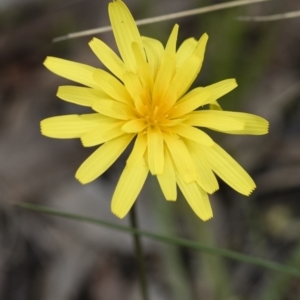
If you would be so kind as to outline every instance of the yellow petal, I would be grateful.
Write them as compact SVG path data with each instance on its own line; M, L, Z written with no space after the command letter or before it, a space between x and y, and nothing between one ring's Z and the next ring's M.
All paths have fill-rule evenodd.
M187 201L197 216L204 221L210 220L213 216L213 215L210 203L208 197L207 193L197 184L197 182L186 183L178 174L176 177L179 187Z
M49 137L63 139L78 138L84 133L98 126L101 121L101 116L98 114L90 114L88 115L72 115L58 116L45 119L41 121L41 130L42 134Z
M164 133L163 136L165 142L171 155L173 161L177 172L178 172L185 182L189 183L190 182L196 181L197 177L196 169L195 168L192 159L188 150L188 149L185 144L179 136L175 134L170 134Z
M170 128L172 131L185 138L196 142L197 143L207 146L211 146L215 143L214 142L206 133L201 130L191 126L184 124L179 124Z
M135 118L135 116L133 112L133 108L129 106L119 102L113 100L107 99L102 99L99 101L95 101L92 107L95 111L96 111L104 115L117 119L125 120L129 120L131 118Z
M240 193L244 195L250 195L256 186L254 182L247 172L243 168L224 150L216 144L213 146L208 148L200 145L203 156L207 161L210 165L213 171L224 181L234 189Z
M176 72L171 82L176 89L177 93L177 97L179 98L187 91L194 81L198 74L200 70L199 63L200 65L200 61L199 59L196 55L192 55L189 59L184 62L181 67L176 69ZM202 66L202 62L201 60L201 64Z
M83 184L89 183L94 180L102 174L111 166L127 147L134 136L126 134L122 136L107 142L100 147L90 156L86 159L76 172L75 177Z
M221 81L211 85L205 87L205 89L210 91L211 92L211 96L206 104L211 103L228 93L234 89L238 86L236 80L234 79L227 79L222 81Z
M94 78L95 80L108 95L114 99L122 103L128 104L132 104L132 100L128 92L122 83L113 76L109 74L109 73L99 69L94 72Z
M119 0L109 3L109 15L112 28L117 45L122 58L125 63L131 71L136 72L136 64L134 55L132 51L132 43L135 42L139 45L141 51L143 52L143 46L141 38L138 29L132 16L129 10L125 4L122 1Z
M208 38L208 34L203 34L196 46L194 51L190 57L186 61L182 63L181 67L177 67L176 72L173 79L171 83L176 87L177 93L177 97L179 98L187 91L194 81L201 69L204 57L205 50Z
M151 69L145 58L144 51L142 52L138 44L136 43L132 43L132 50L135 57L137 68L137 73L144 87L148 92L152 91L153 83L153 78Z
M169 115L168 114L169 110L173 107L177 100L177 96L176 87L172 84L170 84L166 93L164 97L159 106L159 111L160 115L166 115L166 117L167 119Z
M219 187L218 182L209 164L203 157L201 150L196 143L191 141L187 141L186 144L188 148L196 168L198 177L197 182L207 193L211 194L220 188Z
M135 166L140 160L144 155L146 151L147 147L147 138L145 134L138 134L137 139L136 137L135 143L130 156L129 157L126 162L127 165L131 166Z
M111 118L101 114L97 113L93 113L91 114L84 114L80 115L80 118L87 121L98 120L96 121L100 123L107 122L112 122L116 121L111 119Z
M260 135L267 134L268 132L269 122L263 118L255 115L246 113L234 112L222 111L223 114L229 116L236 121L244 122L244 128L240 130L236 128L232 130L223 131L230 134L256 135Z
M178 24L175 24L170 35L165 48L165 53L172 56L172 59L174 55L175 57L176 50L176 46L177 38L178 34L179 26Z
M148 124L145 119L134 119L136 120L131 120L127 122L122 126L122 130L125 132L130 133L137 133L145 129L148 125Z
M142 39L147 59L148 62L152 71L153 79L155 79L158 69L161 63L162 58L164 53L164 49L163 46L160 41L150 38L146 37L142 37Z
M166 200L171 201L176 201L177 195L177 190L175 172L172 160L171 159L170 155L166 147L165 146L164 153L164 158L165 156L164 165L164 170L162 174L158 175L157 176L158 181Z
M161 65L158 71L154 84L152 97L153 105L158 105L164 101L167 92L172 78L175 70L175 59L170 56L171 55L166 55L163 60Z
M149 126L147 131L148 153L148 164L150 171L152 175L161 174L163 173L164 167L164 145L162 133L159 127L160 126Z
M155 79L152 96L153 102L153 106L158 105L164 101L165 97L170 85L170 83L174 74L176 65L176 56L175 58L176 50L176 45L179 25L175 24L172 31L167 43L164 56L161 62L160 68L158 70L157 75Z
M144 184L146 180L149 171L147 167L143 158L138 161L138 163L133 166L128 165L127 164L122 173L112 198L111 209L112 211L117 217L122 218L126 215L134 203Z
M57 96L61 99L78 105L90 107L93 105L93 102L102 98L108 98L108 95L103 91L89 88L73 86L60 86L57 92Z
M185 123L193 126L197 126L209 128L214 130L223 132L227 132L231 130L243 130L245 126L245 121L241 118L234 118L234 113L232 114L226 111L208 110L203 110L197 111L191 113L189 117L185 122Z
M201 61L203 61L205 52L206 46L208 39L208 35L205 33L204 33L199 40L196 46L196 48L193 54L197 55Z
M100 89L99 85L95 82L93 78L93 74L96 69L90 66L83 64L71 61L53 57L47 57L45 61L44 60L44 65L51 71L56 74L60 76L79 83L93 88Z
M105 43L100 40L96 38L92 38L94 39L88 43L92 50L103 64L117 77L122 81L123 75L127 70L127 68L123 61L113 52L111 48L106 45Z
M126 72L128 73L124 74L123 79L125 86L128 92L131 96L133 100L134 104L135 107L140 114L144 114L145 112L145 105L148 103L144 102L147 98L146 99L145 89L144 89L140 80L137 74L130 72Z
M184 96L177 104L173 109L170 114L171 118L176 118L184 115L191 112L199 107L203 105L210 96L211 95L209 91L208 91L203 88L196 88Z
M176 54L176 66L177 68L181 67L184 62L191 56L195 49L197 45L197 40L196 42L195 38L188 38L181 44Z
M115 122L113 123L103 123L97 127L92 130L85 133L81 136L81 141L84 147L89 147L97 145L98 145L113 139L119 136L124 134L124 133L121 129L121 128L124 123L125 122Z

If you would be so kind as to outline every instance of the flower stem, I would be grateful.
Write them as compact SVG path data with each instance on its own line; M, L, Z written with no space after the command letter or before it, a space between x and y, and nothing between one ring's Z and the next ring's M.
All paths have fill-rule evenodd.
M135 250L136 263L137 263L140 286L142 294L143 300L148 300L147 284L146 280L146 276L144 260L142 247L140 235L135 233L133 234ZM133 206L130 211L130 223L132 228L138 229L138 224L135 207L137 205L133 205Z

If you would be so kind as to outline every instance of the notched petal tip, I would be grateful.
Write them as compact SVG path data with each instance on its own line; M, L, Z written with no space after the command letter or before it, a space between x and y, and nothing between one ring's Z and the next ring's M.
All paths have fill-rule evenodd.
M46 135L44 133L44 121L43 119L40 123L40 131L42 135Z
M80 178L78 176L76 172L75 177L82 185L89 183L90 182L85 182Z
M93 37L89 42L88 44L95 42L100 39Z
M89 47L92 48L94 47L92 47L96 42L97 44L97 41L98 39L94 37L88 42Z
M44 65L47 61L48 60L55 58L51 56L47 56L44 61L43 63Z
M80 141L83 147L91 147L91 145L89 145L84 138L83 139L81 136ZM95 145L92 145L92 147L93 146Z
M67 61L68 63L68 60L65 60L65 59L52 56L47 56L44 61L43 64L46 68L50 69L50 72L51 70L51 65L53 64L57 65L55 64L59 63Z
M46 68L49 68L49 64L51 64L56 58L51 56L47 56L44 61L43 64Z
M127 215L125 214L126 215L121 214L119 214L121 213L115 210L113 209L115 208L111 207L111 211L114 215L120 219L122 219Z
M232 89L236 88L237 86L238 88L238 84L236 78L232 78L227 80L232 80Z
M50 117L45 119L40 122L40 131L42 135L53 138L54 137L56 137L52 135L54 134L50 134L51 130L51 126L49 126L49 124L50 120L54 117Z
M263 134L265 134L269 133L270 128L270 124L266 119L265 121L265 130Z
M90 179L92 180L88 179L89 180L84 179L84 176L79 176L78 174L78 170L80 169L78 169L75 174L76 181L77 180L78 180L80 184L85 185L89 183L90 183L96 179Z
M247 195L246 193L246 196L250 196L255 190L256 189L256 185L250 190L249 191Z
M205 190L207 194L208 193L210 195L214 194L215 192L219 190L219 187L212 189L208 191L209 190ZM199 182L197 183L201 186Z
M256 189L256 185L254 181L253 182L253 186L249 187L248 190L244 189L244 191L238 191L239 193L243 195L248 197L252 195L252 194L255 190Z
M209 216L206 218L201 219L205 222L211 220L213 217L213 215Z
M253 116L257 119L255 120L256 122L252 125L256 125L255 132L251 133L253 134L260 135L264 135L268 133L269 131L269 126L270 126L269 122L265 119L261 117L255 115ZM246 125L248 125L247 122Z

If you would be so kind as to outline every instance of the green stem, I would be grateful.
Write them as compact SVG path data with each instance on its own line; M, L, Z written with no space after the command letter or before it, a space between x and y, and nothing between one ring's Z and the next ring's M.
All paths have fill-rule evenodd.
M141 291L142 293L143 300L148 300L147 286L146 277L145 267L143 253L140 235L136 233L133 233L134 242L135 250L136 263L137 263L139 278ZM132 228L138 229L138 223L135 209L135 205L134 204L130 211L130 224Z
M242 262L262 267L267 269L284 273L295 276L300 277L300 268L294 266L279 264L279 263L252 256L229 250L205 245L198 242L194 242L189 240L170 236L165 236L145 231L139 230L135 228L129 228L97 219L86 216L73 214L68 212L62 211L44 206L27 203L15 203L16 206L29 210L50 215L71 219L78 221L87 222L100 225L112 229L138 235L142 235L145 237L168 244L185 247L195 250L201 251L204 253L220 256Z

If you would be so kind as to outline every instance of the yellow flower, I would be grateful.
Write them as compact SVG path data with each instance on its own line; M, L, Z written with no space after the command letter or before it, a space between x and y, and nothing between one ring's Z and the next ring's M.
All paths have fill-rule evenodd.
M58 75L79 83L87 87L67 86L59 87L57 96L63 100L79 105L90 107L96 112L90 114L59 116L46 119L41 122L41 133L49 137L66 139L71 138L80 138L84 147L88 147L102 144L89 158L85 160L76 173L76 178L83 184L93 181L110 167L134 139L134 146L113 195L111 207L114 214L122 218L128 213L143 186L149 172L157 177L159 184L166 199L174 202L177 197L177 185L196 214L203 220L211 219L213 215L208 196L219 188L215 174L241 194L248 195L255 189L255 183L242 167L204 132L197 127L203 127L231 134L252 134L257 135L266 134L268 130L268 122L262 118L250 114L217 110L196 110L205 105L218 106L217 99L234 89L237 85L235 79L229 79L204 87L199 87L187 92L201 69L208 37L205 33L198 41L192 38L186 39L176 51L176 43L179 25L175 25L165 47L157 40L141 36L129 10L121 0L116 0L109 4L109 16L115 38L122 60L101 40L94 38L89 44L92 50L111 73L86 65L49 56L44 63L47 68Z

